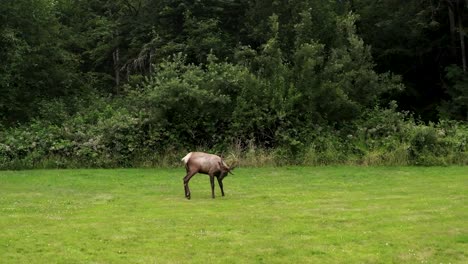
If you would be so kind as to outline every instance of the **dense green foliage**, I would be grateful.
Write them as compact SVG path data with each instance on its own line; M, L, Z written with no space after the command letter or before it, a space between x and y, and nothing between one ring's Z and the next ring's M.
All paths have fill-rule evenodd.
M169 165L174 164L187 150L200 149L221 153L232 153L245 164L319 164L342 163L365 164L467 164L468 79L466 69L463 27L466 22L466 1L447 0L434 7L431 1L273 1L226 0L222 1L160 1L138 0L100 1L93 0L21 1L6 0L0 3L0 113L0 168Z
M467 209L466 196L468 191L466 167L369 167L364 170L360 167L324 167L240 168L224 180L225 196L212 199L207 175L197 175L191 180L192 198L189 202L184 197L182 180L184 169L51 170L7 171L0 173L0 258L7 263L154 263L406 263L466 263L468 259Z

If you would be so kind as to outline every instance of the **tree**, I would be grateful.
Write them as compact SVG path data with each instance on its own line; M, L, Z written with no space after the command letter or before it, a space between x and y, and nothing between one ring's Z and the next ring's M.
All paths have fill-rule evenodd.
M402 90L398 78L388 73L378 74L374 69L375 65L370 52L370 47L364 44L363 40L357 35L355 26L356 16L351 13L342 17L337 17L336 34L333 40L333 46L326 46L311 38L307 44L304 29L310 22L310 17L307 13L302 16L302 22L297 25L298 35L297 43L303 43L296 49L295 58L295 84L302 96L301 104L303 113L307 113L310 117L309 122L336 124L351 120L359 117L363 110L378 104L383 94L396 90Z
M352 9L361 16L358 26L358 31L362 36L365 42L372 46L372 52L379 72L390 71L401 75L406 88L402 94L389 96L398 100L400 108L412 111L426 121L439 119L438 108L444 100L450 100L450 93L446 90L448 86L445 72L447 66L454 64L463 69L466 59L464 26L467 22L466 9L467 2L463 0L421 1L408 1L396 0L386 1L352 0Z
M0 17L0 59L2 63L0 67L0 113L0 120L8 123L23 122L36 115L37 110L41 101L53 98L70 97L79 92L80 80L80 75L77 69L77 57L64 48L67 36L61 34L62 27L55 15L55 2L46 0L31 1L21 0L16 1L7 0L0 2L0 10L2 10Z

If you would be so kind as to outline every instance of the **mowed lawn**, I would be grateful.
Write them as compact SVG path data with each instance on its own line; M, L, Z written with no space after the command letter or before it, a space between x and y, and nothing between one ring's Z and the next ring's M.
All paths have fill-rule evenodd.
M185 200L182 181L184 169L116 169L0 171L0 263L468 263L468 167L318 167L240 168L224 180L226 196L222 198L216 183L217 198L212 200L208 175L193 176L191 183L192 200Z

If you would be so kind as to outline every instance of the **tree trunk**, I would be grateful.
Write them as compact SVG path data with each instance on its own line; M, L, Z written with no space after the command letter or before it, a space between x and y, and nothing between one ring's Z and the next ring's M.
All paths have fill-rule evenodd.
M150 50L148 65L148 72L150 76L152 73L152 64L154 53L153 49Z
M456 45L455 43L456 35L455 20L453 6L449 4L448 6L449 18L450 30L450 34L451 44L450 51L453 57L456 57Z
M115 80L115 92L117 95L118 91L118 87L120 83L120 77L119 60L120 60L119 55L119 48L117 48L113 53L113 57Z
M465 41L464 40L465 37L463 24L462 17L461 12L462 14L462 10L459 10L458 15L458 29L460 38L461 52L462 62L463 68L463 70L466 74L467 70L466 53Z
M463 26L463 16L462 14L467 4L468 6L468 0L456 0L454 1L450 0L446 0L447 5L448 3L449 15L450 29L453 47L455 47L454 42L455 35L455 31L458 30L460 41L460 49L462 66L463 72L467 72L466 52L465 41L465 34ZM458 24L458 28L456 28L455 23L455 13L457 16Z

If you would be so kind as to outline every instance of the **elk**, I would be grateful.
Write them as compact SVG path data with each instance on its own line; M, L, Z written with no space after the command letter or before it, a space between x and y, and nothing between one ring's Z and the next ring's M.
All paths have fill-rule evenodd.
M185 157L181 159L184 162L186 170L186 175L183 179L184 184L185 196L188 199L192 198L188 184L190 180L196 173L200 173L209 175L211 184L212 198L215 198L214 187L214 179L216 176L221 192L222 196L224 196L223 184L222 181L229 173L234 174L231 172L234 168L234 166L230 167L224 162L222 158L216 155L200 152L189 152Z

